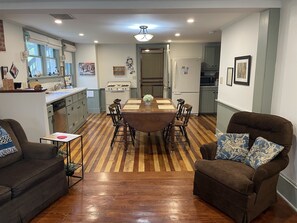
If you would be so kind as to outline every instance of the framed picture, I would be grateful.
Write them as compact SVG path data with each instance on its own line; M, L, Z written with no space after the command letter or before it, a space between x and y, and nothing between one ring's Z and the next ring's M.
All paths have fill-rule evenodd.
M1 76L2 80L7 78L8 69L9 68L5 66L1 66Z
M235 57L234 68L234 84L247 85L249 85L250 79L251 61L251 56L249 55L247 56Z
M79 74L82 75L95 75L95 63L79 63Z
M17 67L13 64L12 64L10 69L10 73L14 79L17 77L19 71Z
M125 75L125 66L113 66L113 75Z
M227 69L226 84L228 86L232 86L233 74L233 68L232 67L228 67Z

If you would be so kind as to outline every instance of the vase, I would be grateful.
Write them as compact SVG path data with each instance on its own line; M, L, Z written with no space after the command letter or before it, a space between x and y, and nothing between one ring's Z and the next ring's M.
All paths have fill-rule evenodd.
M144 101L145 105L149 106L150 104L151 106L151 101L145 101L145 103Z

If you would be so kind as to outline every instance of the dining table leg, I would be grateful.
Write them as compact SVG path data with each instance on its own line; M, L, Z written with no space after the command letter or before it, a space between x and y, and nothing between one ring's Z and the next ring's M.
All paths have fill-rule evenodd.
M128 144L127 133L128 129L127 131L128 125L125 121L126 120L123 120L125 124L124 125L124 140L125 152L128 148Z
M173 120L172 119L172 124L170 130L170 135L171 139L170 139L172 151L173 150L175 149L175 142L174 144L175 140L175 126L174 128L175 116Z

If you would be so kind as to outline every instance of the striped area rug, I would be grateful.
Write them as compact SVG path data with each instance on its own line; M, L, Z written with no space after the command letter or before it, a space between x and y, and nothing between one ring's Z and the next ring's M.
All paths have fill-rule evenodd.
M158 132L149 134L140 132L136 132L136 141L134 146L130 143L127 151L124 151L124 142L115 142L111 149L110 144L113 134L114 128L112 124L111 118L104 113L99 114L90 114L85 125L78 130L77 133L83 135L83 144L85 173L94 172L147 172L193 171L193 167L195 160L200 159L201 155L199 149L201 145L215 140L215 135L216 117L213 115L207 115L191 116L187 129L188 135L191 143L190 147L183 137L178 137L174 145L174 150L170 147L166 148L163 141L162 134ZM80 157L78 140L72 143L72 161L79 162Z

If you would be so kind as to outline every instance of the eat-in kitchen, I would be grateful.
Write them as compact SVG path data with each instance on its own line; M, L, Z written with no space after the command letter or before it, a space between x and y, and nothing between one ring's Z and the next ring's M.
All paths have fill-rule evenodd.
M73 133L84 124L89 113L99 113L105 111L115 98L121 99L123 104L129 98L142 97L145 92L141 92L141 63L139 51L148 48L155 49L156 45L144 44L140 45L132 44L81 44L62 39L58 36L47 35L41 31L31 30L7 21L3 21L8 55L18 55L13 62L18 72L13 78L8 71L5 79L15 83L16 89L12 88L7 92L2 92L0 96L2 100L16 101L0 108L2 116L9 115L13 118L21 119L26 129L31 129L29 136L30 139L38 140L41 136L57 131ZM163 61L162 72L167 73L160 78L158 94L170 98L174 89L173 82L170 71L176 58L197 58L199 62L199 70L195 70L195 89L199 93L199 87L202 93L187 98L194 105L193 114L216 113L216 101L218 77L219 58L220 54L219 43L212 44L206 43L172 43L163 45L165 62ZM38 59L43 54L49 55L44 59L48 61L47 71L42 68L38 69ZM4 57L3 62L8 68L12 63L10 57ZM1 83L3 88L8 86ZM40 49L43 53L39 56ZM154 85L151 89L157 89Z

